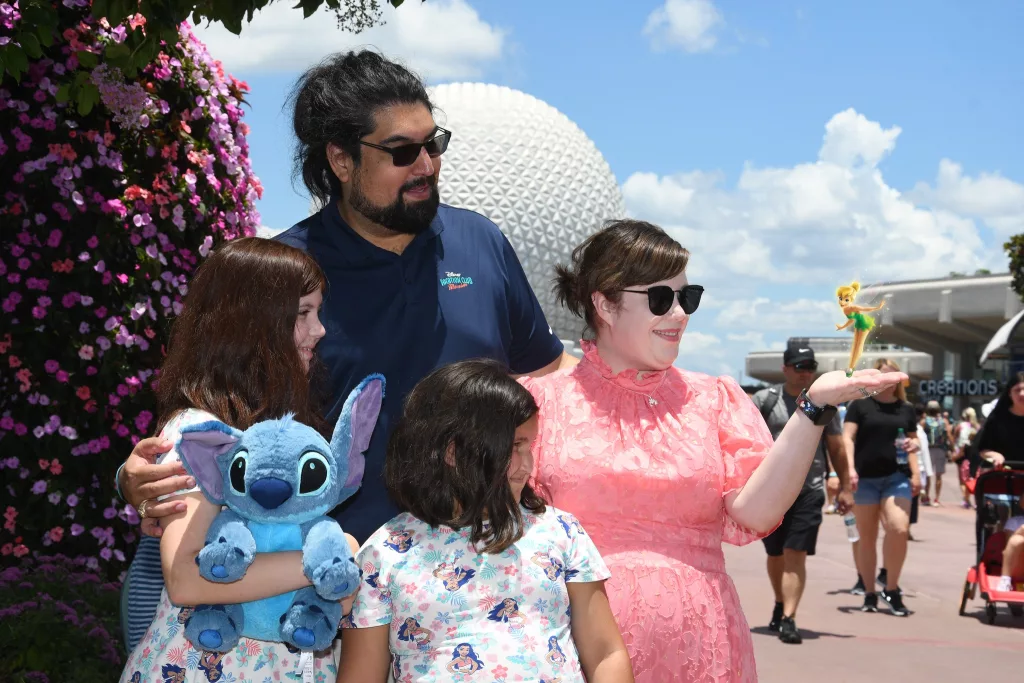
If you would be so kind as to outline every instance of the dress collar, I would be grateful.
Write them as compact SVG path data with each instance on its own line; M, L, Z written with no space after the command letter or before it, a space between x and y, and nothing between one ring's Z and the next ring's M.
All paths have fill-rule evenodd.
M606 380L628 390L645 394L654 393L664 380L667 371L651 371L641 373L634 369L628 369L616 374L612 370L601 357L594 341L582 340L581 345L584 356L583 365L591 368Z

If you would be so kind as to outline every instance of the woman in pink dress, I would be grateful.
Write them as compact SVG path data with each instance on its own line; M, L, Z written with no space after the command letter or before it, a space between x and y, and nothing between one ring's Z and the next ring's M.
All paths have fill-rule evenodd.
M583 342L584 358L577 367L540 378L521 380L539 402L541 419L535 448L534 486L552 505L574 513L591 535L613 574L606 589L631 657L637 683L757 681L752 642L733 583L725 572L722 543L747 544L773 531L797 496L826 423L838 403L867 395L906 378L902 373L858 372L848 379L843 371L824 374L809 389L775 445L757 409L732 378L710 376L673 367L681 337L703 289L688 283L685 271L689 253L658 227L637 221L619 221L592 236L574 251L572 266L558 268L557 293L570 310L585 319L596 340Z

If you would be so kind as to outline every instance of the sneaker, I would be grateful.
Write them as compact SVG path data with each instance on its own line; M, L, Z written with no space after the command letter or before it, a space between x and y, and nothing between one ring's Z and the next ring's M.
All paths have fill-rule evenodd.
M769 629L774 632L779 632L781 622L783 618L783 603L776 601L773 611L771 620L769 624Z
M876 581L881 588L885 588L887 581L887 569L882 567L879 571Z
M793 617L782 617L781 623L779 639L784 643L791 644L798 644L802 643L802 637L796 625Z
M1012 592L1014 588L1011 576L1001 576L998 582L995 590L999 592Z
M861 577L859 575L857 581L855 585L850 591L851 594L856 595L865 595L865 586Z
M884 590L882 592L882 596L888 604L893 615L905 617L909 615L909 611L904 605L902 599L902 591L898 588L891 592Z
M861 612L869 612L874 613L878 611L877 604L877 594L872 592L864 594L864 602L861 608Z

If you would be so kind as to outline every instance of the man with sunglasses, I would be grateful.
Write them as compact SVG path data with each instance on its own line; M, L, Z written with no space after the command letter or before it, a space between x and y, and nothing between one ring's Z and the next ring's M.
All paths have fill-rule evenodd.
M333 513L347 531L362 542L398 512L386 491L381 477L386 441L407 394L420 379L443 364L481 356L502 361L516 374L538 376L576 364L548 324L512 246L493 222L475 212L439 204L438 182L441 160L453 133L435 124L432 105L423 82L407 69L370 50L333 55L301 76L293 93L296 171L321 209L276 238L313 255L329 280L320 317L327 331L316 352L327 371L325 417L333 423L346 396L369 373L383 373L388 389L370 446L361 490ZM174 502L158 503L155 498L184 488L184 472L168 477L167 468L148 464L170 447L155 439L142 440L118 474L119 489L133 506L149 500L144 531L159 534L151 519L174 513ZM159 550L140 547L135 564L147 556L159 576Z
M835 502L840 513L852 508L853 500L846 479L848 470L838 414L825 428L812 464L806 476L802 490L794 503L786 513L779 528L763 540L768 555L767 570L775 596L775 605L769 627L779 633L780 641L798 645L803 640L795 623L795 616L806 582L806 557L814 554L825 501L824 479L828 463L832 464L831 476L839 477L840 489ZM813 350L807 346L790 345L783 354L783 369L784 383L759 391L752 397L765 419L773 438L777 438L796 409L797 397L813 383L818 367Z

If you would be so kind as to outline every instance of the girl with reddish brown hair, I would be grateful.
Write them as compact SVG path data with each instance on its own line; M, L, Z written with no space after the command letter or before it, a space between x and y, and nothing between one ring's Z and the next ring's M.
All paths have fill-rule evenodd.
M318 316L326 279L310 255L280 242L256 238L240 238L221 247L202 264L191 283L182 314L175 320L157 391L161 437L174 444L184 426L216 418L242 431L255 423L292 413L301 421L320 428L320 419L311 400L308 377L315 347L325 332ZM162 518L160 539L144 538L129 573L125 591L129 607L129 631L140 621L148 622L148 630L129 658L121 680L163 680L186 675L204 661L202 652L184 637L184 624L192 605L240 603L270 597L312 585L303 572L300 552L260 553L240 581L232 583L211 583L200 577L195 558L204 545L206 533L221 507L208 501L190 479L187 489L140 504L140 516L146 518L147 509L162 506L175 512ZM278 675L299 671L299 660L282 643L260 642L242 638L236 655L219 657L207 662L207 676L248 678L267 666ZM314 666L318 672L333 672L337 656L330 650L315 655ZM159 460L169 471L178 465L178 453L172 449ZM358 548L350 536L353 553Z

